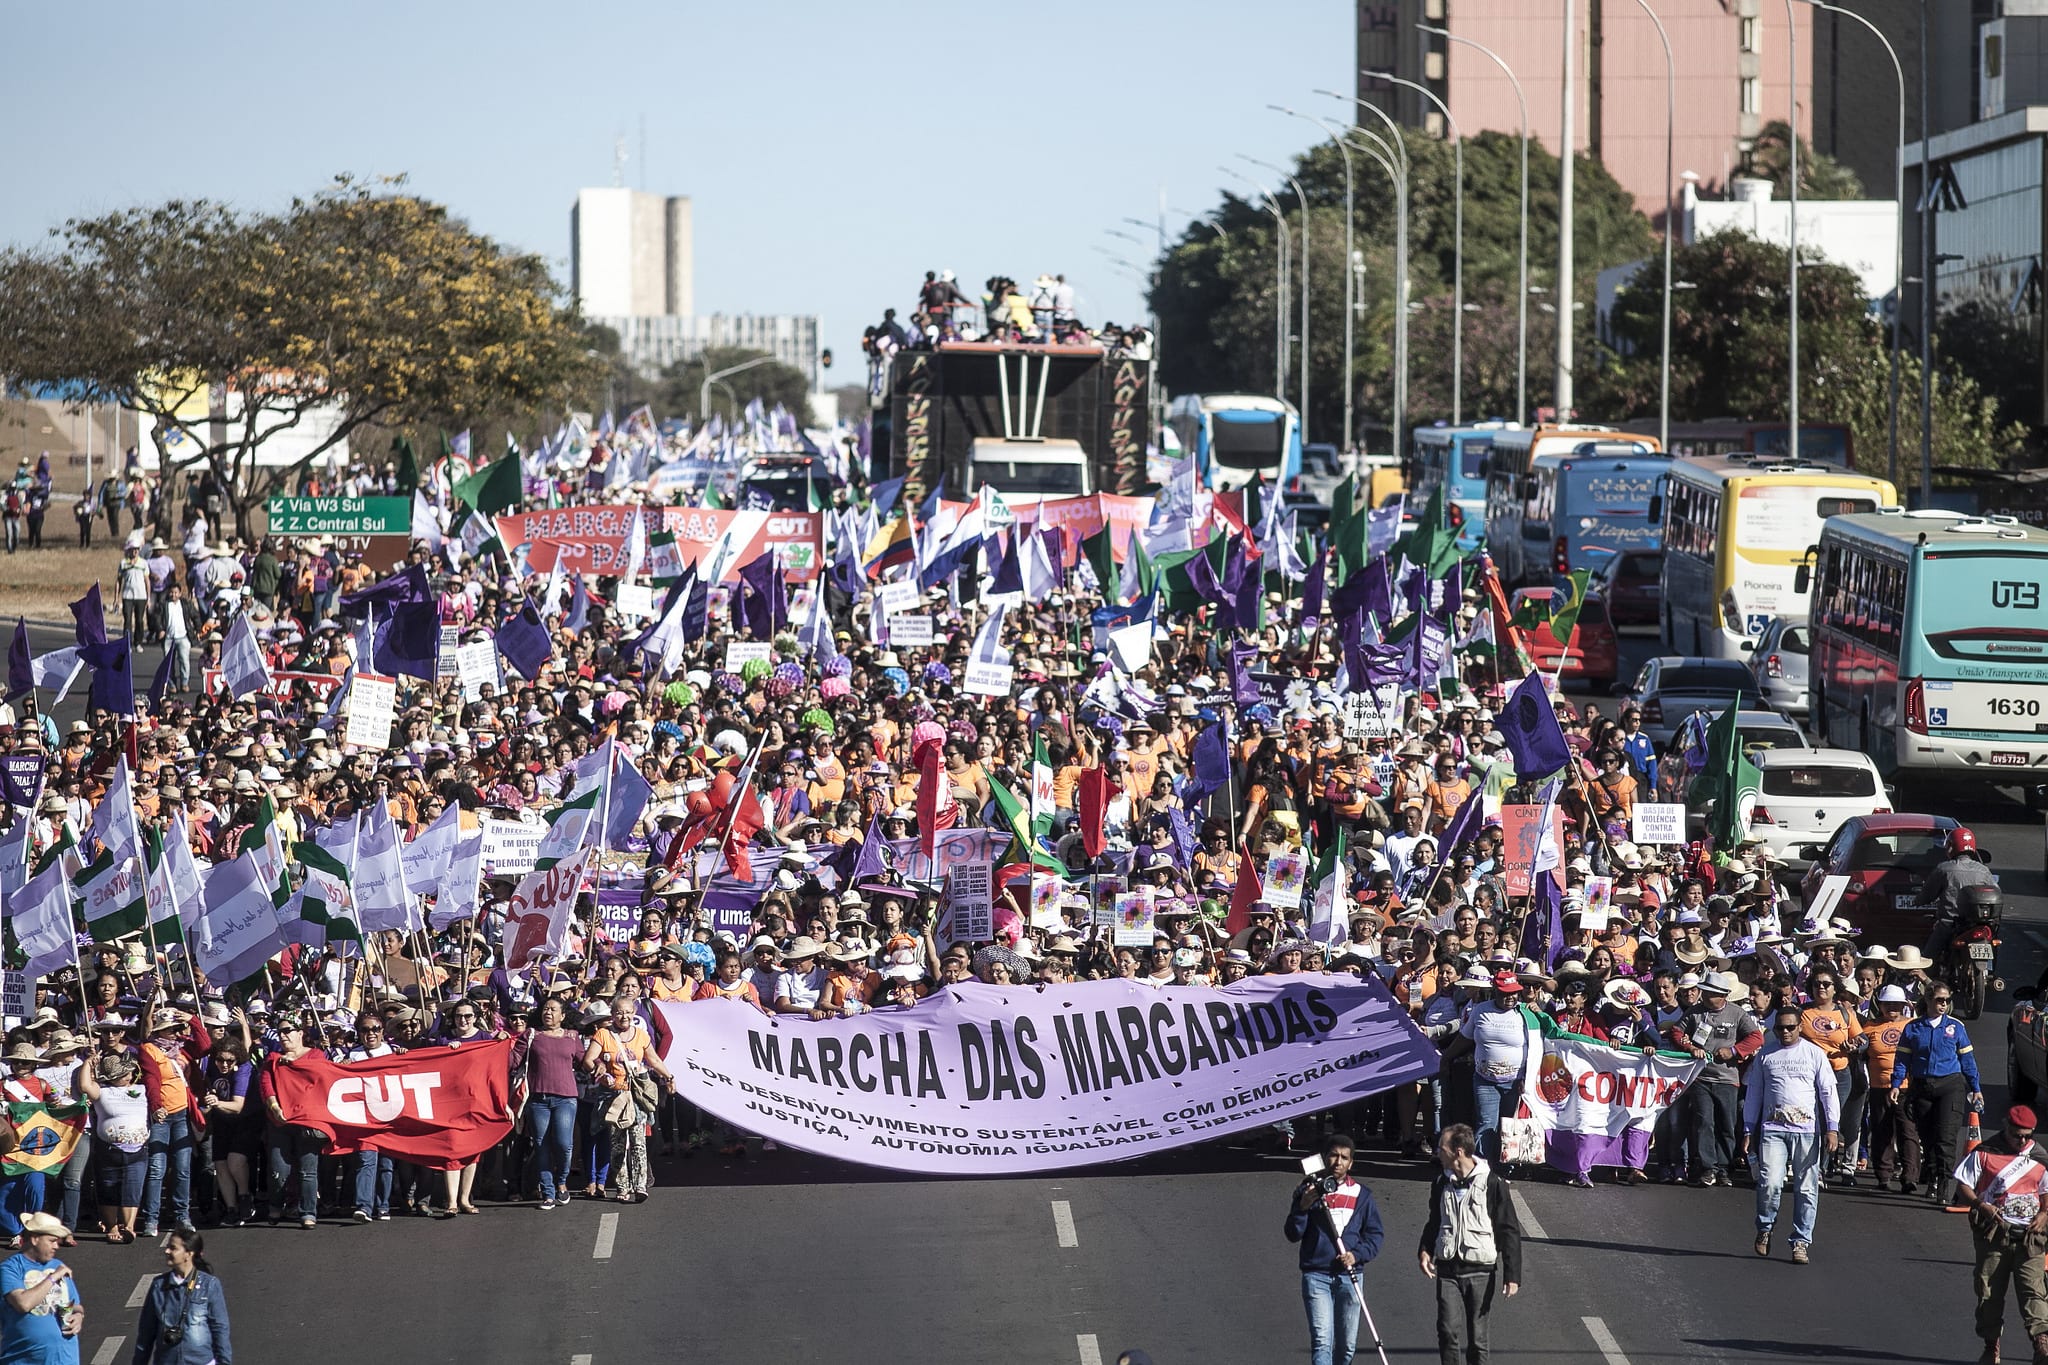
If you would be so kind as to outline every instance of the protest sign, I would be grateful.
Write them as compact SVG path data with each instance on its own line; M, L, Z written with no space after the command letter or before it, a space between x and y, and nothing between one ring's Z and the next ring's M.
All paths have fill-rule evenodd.
M1277 909L1297 909L1301 905L1308 864L1306 853L1299 849L1290 848L1274 855L1269 861L1263 888L1263 901Z
M1031 880L1030 926L1035 929L1060 929L1063 923L1060 904L1064 883L1058 875L1045 872L1032 872Z
M927 646L933 643L935 637L933 617L921 614L905 614L888 617L888 625L891 645L914 646Z
M1501 806L1502 851L1508 895L1528 895L1532 886L1531 869L1537 856L1538 825L1545 807L1534 804L1509 803ZM1553 805L1548 808L1551 816L1547 843L1553 857L1562 846L1562 813ZM1560 860L1549 872L1562 890L1564 882L1563 868Z
M942 946L960 942L980 942L992 938L992 865L985 861L953 864L945 873L946 898L941 912L938 937Z
M1116 918L1113 934L1114 945L1150 948L1154 939L1154 907L1149 886L1121 894L1115 898Z
M965 669L963 688L967 693L996 697L1007 697L1012 690L1014 677L1014 666L1009 664L997 664L971 659Z
M648 585L620 583L616 586L613 603L621 616L638 619L651 618L654 614L653 590Z
M457 673L465 700L474 701L482 697L482 687L489 685L496 689L502 689L502 676L495 642L487 639L460 645L456 651Z
M33 1012L30 1006L34 996L27 973L16 970L0 971L0 1016L6 1027L11 1028L25 1022Z
M0 756L0 799L15 807L33 807L41 791L42 777L46 759L42 753L11 753Z
M340 1065L313 1051L295 1061L273 1056L270 1073L278 1104L290 1125L314 1129L328 1137L327 1154L345 1155L368 1149L433 1169L455 1169L500 1142L512 1129L508 1099L511 1040L499 1039L435 1047Z
M439 627L436 673L437 680L458 676L456 653L461 644L462 626L444 624Z
M557 567L591 576L622 574L627 562L627 541L634 515L644 510L651 553L657 532L674 536L673 555L685 567L715 558L722 564L721 582L737 583L739 568L771 550L787 580L811 580L820 573L823 520L821 514L684 507L641 508L623 503L545 509L495 517L499 537L506 546L551 544L552 562L542 565L529 558L529 566L542 573Z
M1543 1039L1543 1055L1535 1085L1524 1086L1523 1106L1543 1137L1542 1159L1563 1170L1582 1171L1593 1165L1640 1167L1648 1149L1650 1132L1658 1117L1701 1070L1703 1061L1680 1056L1621 1049L1571 1034Z
M348 721L344 737L344 745L381 751L388 746L395 715L397 685L396 678L358 672L352 681L347 701Z
M724 671L738 675L747 662L772 662L773 643L764 641L735 641L727 644L724 659Z
M1809 932L1830 917L1843 897L1851 879L1847 874L1837 874L1824 877L1805 913L1802 929Z
M261 695L277 701L289 702L298 688L303 686L315 701L324 704L340 686L341 678L336 674L298 671L271 671L266 685L261 688ZM220 669L208 667L202 670L202 686L206 696L225 699L229 691L228 684Z
M485 876L517 876L532 870L537 859L538 848L548 829L547 825L485 816L481 818L482 840L482 870Z
M921 599L921 594L916 580L899 580L882 583L876 591L875 600L883 616L896 615L914 611Z
M1588 922L1604 924L1612 906L1615 879L1611 876L1592 876L1587 879L1584 890L1586 900L1584 915Z
M1344 696L1342 709L1343 733L1346 738L1371 738L1383 736L1388 732L1375 699L1367 694L1353 692Z
M1107 980L1021 991L969 982L943 988L916 1006L817 1021L787 1015L772 1020L739 1002L660 1003L671 1038L663 1057L683 1098L734 1125L802 1150L896 1170L944 1174L1000 1174L1062 1169L1137 1157L1329 1109L1435 1073L1439 1057L1381 981L1323 974L1251 978L1220 989L1145 985Z
M1631 837L1636 844L1679 845L1685 843L1685 806L1677 803L1638 803L1633 807Z

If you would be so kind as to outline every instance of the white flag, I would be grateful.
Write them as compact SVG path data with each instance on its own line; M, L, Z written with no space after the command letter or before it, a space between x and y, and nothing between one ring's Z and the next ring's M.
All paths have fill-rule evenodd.
M133 802L132 781L127 759L124 753L119 758L106 792L94 810L90 824L90 833L114 853L116 860L141 857L142 839Z
M404 932L419 926L410 911L397 830L385 802L377 801L364 811L358 823L355 857L350 864L358 922L365 931L394 930Z
M80 647L72 646L34 657L31 662L32 677L35 688L56 688L56 695L51 704L52 708L61 703L85 665Z
M437 932L462 919L473 919L478 912L478 891L482 868L484 832L481 827L461 835L451 862L438 884L435 906L430 918L430 927Z
M590 851L580 848L571 857L523 876L515 889L504 922L502 937L503 961L513 971L526 967L535 956L554 957L561 953L570 913L583 882Z
M451 803L431 825L403 847L402 861L407 891L413 895L433 895L439 892L442 878L449 868L460 837L460 807Z
M195 963L211 982L224 986L252 977L272 956L286 946L272 897L275 886L267 881L261 859L245 856L215 865L205 883L204 906L191 938Z
M31 979L45 975L75 961L76 945L73 931L72 902L69 877L76 863L67 856L59 856L41 873L29 879L9 908L18 946L29 958L22 971Z
M255 639L253 625L247 613L236 618L222 647L221 670L232 697L238 699L263 691L270 683L270 674L261 650Z

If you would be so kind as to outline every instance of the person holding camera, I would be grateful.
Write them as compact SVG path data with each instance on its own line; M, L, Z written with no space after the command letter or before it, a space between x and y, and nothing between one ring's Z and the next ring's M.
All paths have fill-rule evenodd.
M1422 1231L1418 1253L1421 1270L1436 1282L1438 1307L1437 1330L1441 1365L1484 1365L1489 1358L1488 1318L1498 1285L1504 1298L1516 1295L1520 1287L1522 1237L1507 1181L1477 1154L1478 1142L1471 1126L1456 1123L1443 1130L1436 1152L1442 1169L1432 1184L1428 1217Z
M1311 1365L1349 1365L1354 1355L1362 1296L1355 1280L1361 1266L1375 1258L1383 1240L1382 1220L1370 1190L1350 1177L1355 1148L1350 1137L1335 1133L1324 1140L1321 1171L1309 1175L1298 1188L1284 1228L1287 1239L1298 1244L1303 1297L1311 1331Z
M130 1365L231 1365L232 1357L225 1292L203 1255L203 1237L195 1231L173 1230L165 1239L164 1255L169 1269L152 1279L142 1310Z

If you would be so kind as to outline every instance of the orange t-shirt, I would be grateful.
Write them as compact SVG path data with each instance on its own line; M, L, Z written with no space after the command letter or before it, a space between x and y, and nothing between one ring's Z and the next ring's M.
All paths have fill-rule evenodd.
M1838 1006L1830 1008L1809 1007L1801 1013L1801 1034L1821 1048L1827 1055L1833 1069L1839 1072L1847 1068L1849 1058L1846 1049L1862 1031L1852 1011Z
M611 1089L620 1090L627 1088L631 1073L644 1068L646 1060L652 1051L652 1041L645 1027L633 1029L623 1040L608 1026L596 1030L595 1040L600 1049L600 1065L604 1070Z
M143 1063L152 1068L158 1078L159 1088L159 1104L167 1113L176 1114L186 1109L189 1096L185 1079L182 1052L168 1053L153 1042L144 1044L140 1051Z

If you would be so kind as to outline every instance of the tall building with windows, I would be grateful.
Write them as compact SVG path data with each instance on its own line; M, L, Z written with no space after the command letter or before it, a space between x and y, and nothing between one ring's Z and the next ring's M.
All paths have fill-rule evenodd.
M585 316L687 315L694 311L692 213L689 197L660 195L620 187L580 189L571 213L572 293Z
M1801 132L1812 129L1813 10L1800 3L1789 22L1783 0L1652 0L1676 55L1673 178L1667 183L1665 146L1666 62L1656 29L1635 0L1574 0L1575 150L1597 158L1653 218L1661 219L1667 193L1675 200L1688 170L1710 189L1724 186L1739 172L1748 143L1768 121L1791 119L1796 83ZM1379 71L1424 83L1445 102L1463 133L1521 131L1521 111L1512 79L1481 51L1420 30L1425 23L1491 49L1507 62L1526 95L1530 136L1555 152L1561 135L1565 0L1360 0L1357 6L1358 97L1373 102L1403 125L1440 131L1443 118L1419 93L1372 78Z

